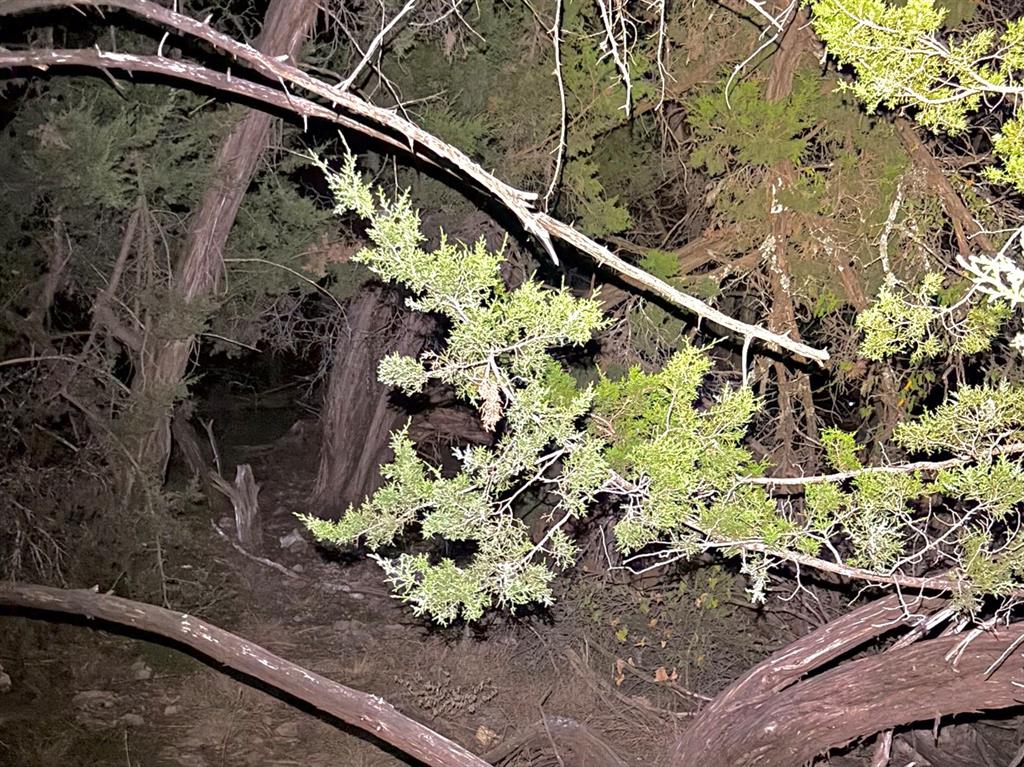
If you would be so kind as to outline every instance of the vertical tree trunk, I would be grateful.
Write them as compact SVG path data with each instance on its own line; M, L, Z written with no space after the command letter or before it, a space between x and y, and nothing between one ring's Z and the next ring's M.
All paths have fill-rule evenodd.
M796 471L811 472L814 466L813 447L818 441L817 419L809 375L776 361L772 366L776 380L778 411L775 433L776 453L772 456L778 472L782 477ZM779 196L795 181L795 170L790 162L784 160L769 170L767 176L771 228L768 252L768 275L772 290L772 303L768 321L769 330L800 339L791 289L791 274L787 249L798 223L792 211L786 209L778 203ZM813 51L813 38L809 29L806 11L798 11L795 19L789 24L774 55L765 94L767 100L775 102L791 96L794 76L804 56Z
M184 249L177 263L173 286L177 299L187 306L196 304L216 291L223 268L223 251L242 200L268 142L274 118L267 113L250 110L233 128L219 149L211 182L191 222ZM170 452L170 407L184 380L196 341L195 335L183 338L157 340L153 348L144 349L133 389L140 401L145 403L136 436L137 460L142 469L163 476ZM295 56L316 21L317 7L314 0L271 0L261 31L254 46L266 54Z
M342 512L351 504L357 504L380 486L379 466L391 459L389 444L391 431L398 425L402 416L390 403L391 389L377 381L377 367L381 358L391 352L414 356L422 349L431 322L425 315L399 309L393 293L383 288L366 288L347 305L346 310L347 326L341 331L335 345L331 370L321 418L322 432L319 469L312 502L323 512L333 515Z

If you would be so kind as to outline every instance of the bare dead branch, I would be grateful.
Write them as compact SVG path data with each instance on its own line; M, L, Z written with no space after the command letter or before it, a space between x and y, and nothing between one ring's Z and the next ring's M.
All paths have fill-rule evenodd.
M415 0L409 0L405 5L387 24L382 26L380 31L371 42L364 53L362 58L345 79L345 80L336 87L348 91L356 81L368 62L381 46L389 33L401 19L415 7Z
M180 33L201 39L244 63L272 82L286 83L329 102L334 110L280 90L228 77L198 65L161 58L94 51L36 51L0 53L0 68L66 66L90 66L106 71L148 71L242 95L298 115L304 119L319 117L377 138L413 154L454 169L459 177L472 181L499 200L518 219L524 230L538 239L556 262L552 237L570 245L630 283L742 337L755 338L771 346L824 364L829 358L828 352L799 342L787 335L736 320L621 259L602 245L568 225L534 209L537 194L516 189L493 176L460 151L397 114L322 81L279 58L266 55L219 32L207 24L146 0L106 0L89 5L119 8ZM9 0L0 7L0 16L82 4L65 0ZM355 117L337 114L337 108Z
M87 590L68 590L23 583L1 583L0 588L0 606L93 618L164 637L191 648L206 657L264 683L370 734L433 767L490 767L487 763L461 746L400 713L382 698L352 689L290 662L243 638L192 616L153 605Z
M927 473L934 473L945 469L968 465L978 461L978 457L957 457L938 461L920 461L898 464L866 467L861 469L826 474L797 477L747 477L742 480L741 484L767 485L777 488L791 488L795 494L802 492L805 485L829 482L844 482L864 475L875 474L902 474L918 472ZM991 456L1024 454L1024 443L1013 443L995 447L989 454Z

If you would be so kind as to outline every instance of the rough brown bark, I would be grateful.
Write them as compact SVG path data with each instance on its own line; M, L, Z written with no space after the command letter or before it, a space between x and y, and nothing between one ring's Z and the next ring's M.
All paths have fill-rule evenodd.
M274 118L265 112L249 110L230 132L218 151L213 177L191 222L183 251L176 266L175 287L181 299L188 305L216 292L223 268L223 251L241 203L268 142ZM262 29L254 44L259 51L272 56L285 55L294 58L316 20L317 8L315 0L271 0ZM196 340L194 336L158 342L155 348L144 351L134 390L144 398L149 393L160 401L184 380ZM171 447L170 411L162 409L155 413L155 422L140 435L137 456L138 465L163 476Z
M777 652L723 692L704 709L667 756L666 765L708 764L753 767L796 767L833 748L892 727L956 713L990 711L1018 705L1024 700L1024 669L1019 652L1012 653L990 674L992 665L1024 635L1024 624L1015 624L978 636L966 643L964 634L928 639L887 652L848 661L811 676L807 676L891 630L912 624L941 603L937 598L923 598L904 606L894 595L859 608ZM911 606L916 617L906 611Z
M423 315L398 309L392 293L384 288L366 288L346 306L346 324L337 338L321 420L322 426L320 461L313 501L321 510L330 514L343 511L351 504L357 504L380 486L379 466L391 459L389 444L391 431L399 425L401 413L390 405L391 389L377 381L377 366L382 357L391 352L414 356L421 350L430 321Z
M939 198L953 226L960 254L966 257L976 252L995 253L997 249L974 217L952 185L927 146L923 142L912 125L906 120L896 119L897 132L916 167L923 171L927 183Z
M775 449L772 455L778 473L783 476L811 471L816 463L812 446L818 443L818 428L810 377L806 372L790 369L779 361L771 364L775 375L778 412L775 431ZM793 211L781 209L777 197L795 181L795 170L790 162L784 161L770 169L765 180L768 189L771 226L767 268L772 291L772 303L767 325L771 331L800 339L791 288L791 273L788 262L787 247L799 223ZM807 10L799 11L784 33L774 56L766 88L766 100L775 101L787 98L791 94L793 80L800 63L814 48L814 39L810 31Z
M206 657L264 683L370 734L433 767L489 767L487 763L464 748L402 714L381 698L349 688L290 662L240 637L192 616L144 603L86 590L67 590L29 584L1 583L0 588L0 606L44 611L53 613L94 618L161 636L189 647Z

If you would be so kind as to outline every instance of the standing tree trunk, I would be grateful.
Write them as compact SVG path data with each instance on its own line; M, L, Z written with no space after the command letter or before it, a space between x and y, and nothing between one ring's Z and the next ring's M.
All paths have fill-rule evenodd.
M233 128L219 149L211 181L191 222L184 250L178 261L173 280L174 300L185 307L199 308L202 301L216 292L223 269L223 252L240 205L268 143L274 118L264 112L250 110ZM179 338L157 339L152 347L144 347L133 389L142 409L136 433L136 459L141 469L163 477L171 448L170 418L173 402L180 394L196 342L195 334ZM315 0L271 0L262 29L254 44L261 52L273 56L285 55L294 58L318 16Z
M814 447L818 442L818 428L810 377L806 371L792 369L779 361L772 363L776 383L778 412L774 437L777 451L772 455L779 476L786 476L796 472L811 472L814 466ZM781 161L770 169L765 177L769 198L770 232L767 251L768 276L772 291L768 326L772 331L800 338L791 286L792 278L787 250L800 224L794 212L779 204L779 196L795 182L796 172L790 161ZM801 9L787 28L773 57L765 94L767 101L780 101L791 96L794 76L804 57L813 52L814 44L806 11Z
M422 314L399 309L392 292L382 288L366 288L347 305L346 310L347 325L340 332L334 348L332 365L321 419L322 429L319 470L313 497L313 503L328 515L343 511L351 504L357 504L380 486L379 467L390 459L390 435L401 415L390 403L391 389L377 381L377 368L382 356L394 352L413 357L420 351L431 321Z

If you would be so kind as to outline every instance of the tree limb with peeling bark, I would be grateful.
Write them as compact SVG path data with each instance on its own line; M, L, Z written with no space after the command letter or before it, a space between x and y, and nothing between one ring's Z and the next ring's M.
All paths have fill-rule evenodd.
M146 0L112 0L89 5L122 9L158 25L204 41L279 86L239 83L235 77L189 62L172 61L161 56L138 56L113 52L61 50L0 53L0 68L39 69L61 66L87 66L111 72L143 71L253 99L303 118L325 119L365 134L438 165L496 198L515 217L526 232L536 238L555 260L554 240L571 246L628 282L735 334L820 363L828 362L828 351L814 348L790 337L791 328L777 333L733 318L627 262L582 232L534 208L538 194L515 189L484 170L458 149L428 133L395 112L378 107L352 93L318 79L282 59L266 55L251 46L228 37L207 24ZM0 17L48 9L84 5L63 0L12 0L0 6ZM301 97L289 90L289 86L311 97ZM311 101L316 96L322 103Z

